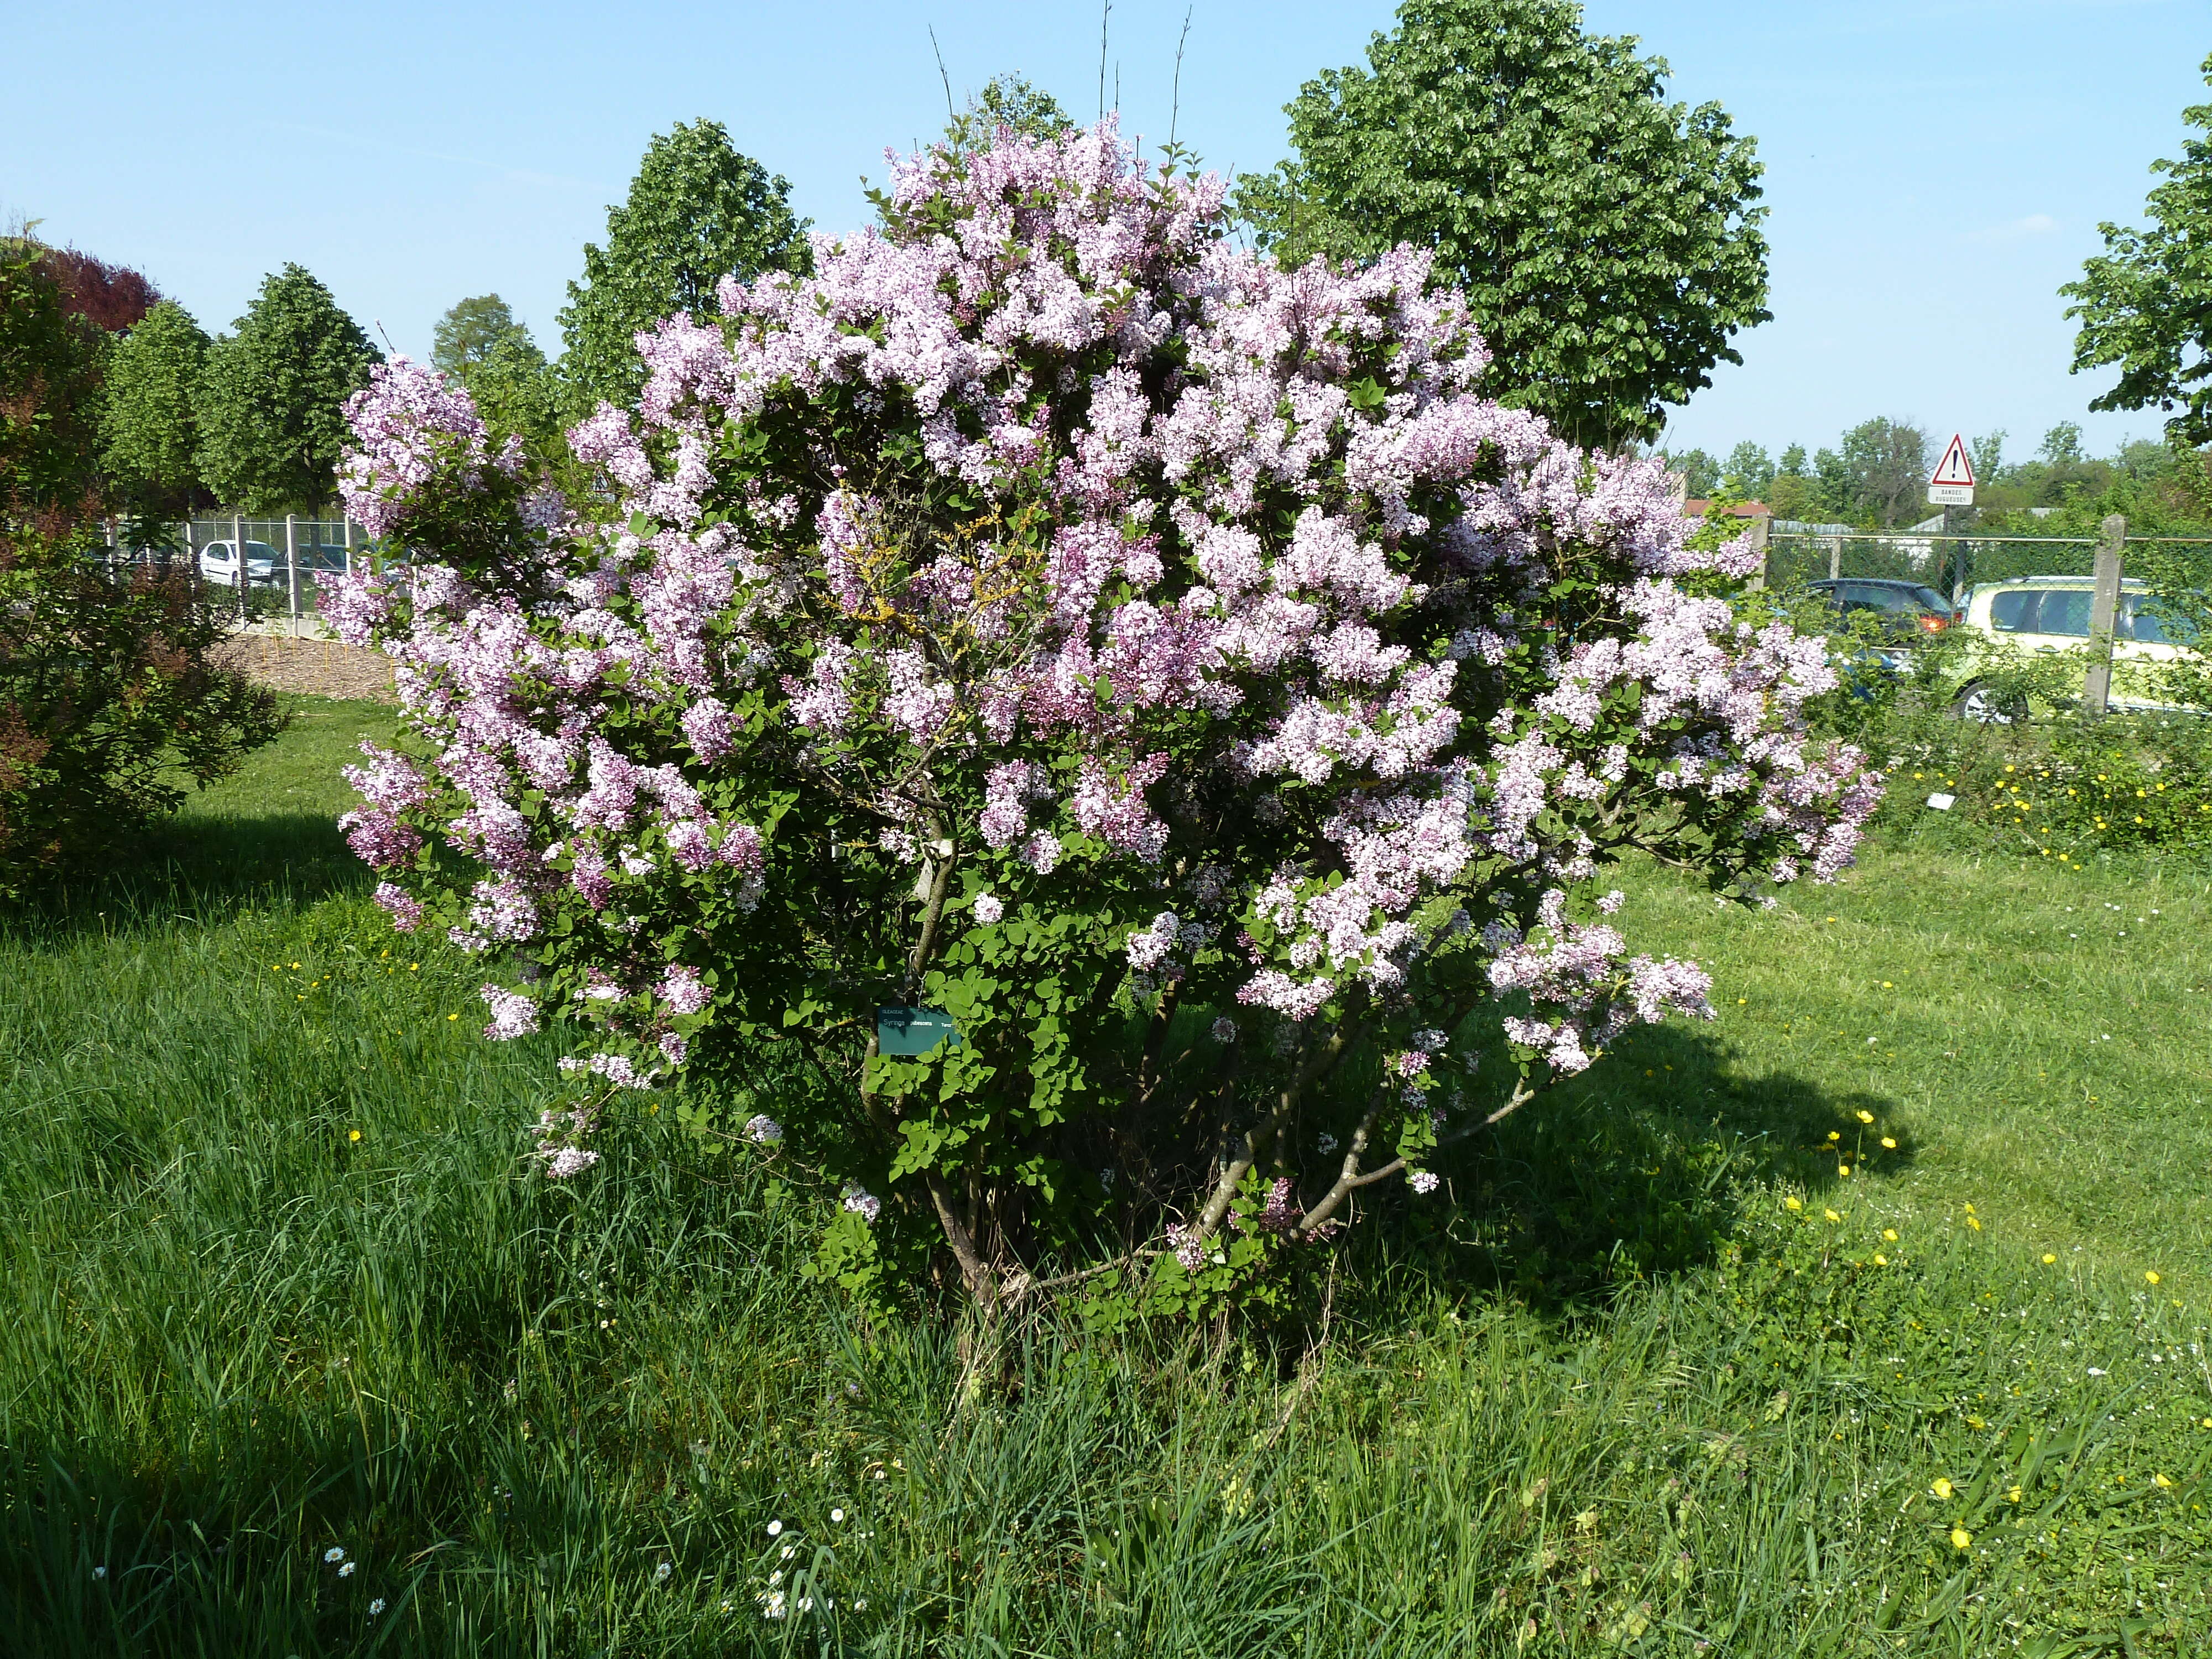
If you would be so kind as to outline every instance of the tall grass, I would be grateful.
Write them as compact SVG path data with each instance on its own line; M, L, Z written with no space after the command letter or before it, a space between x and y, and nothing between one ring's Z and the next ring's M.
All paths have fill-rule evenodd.
M2202 884L2117 866L2070 877L1905 849L1784 911L1747 917L1646 872L1631 910L1716 968L1726 1020L1649 1035L1504 1133L1454 1178L1455 1207L1407 1208L1334 1270L1325 1327L1089 1337L1053 1309L1010 1328L999 1384L963 1410L960 1333L930 1316L870 1321L799 1274L822 1203L772 1164L703 1152L659 1113L615 1126L600 1170L570 1188L533 1178L520 1157L553 1041L489 1047L465 963L392 937L329 828L332 769L368 713L308 704L296 729L138 865L0 939L0 1650L30 1654L1719 1654L2199 1653L2212 1646L2212 1381L2203 1351L2208 1123L2201 1051L2208 902Z

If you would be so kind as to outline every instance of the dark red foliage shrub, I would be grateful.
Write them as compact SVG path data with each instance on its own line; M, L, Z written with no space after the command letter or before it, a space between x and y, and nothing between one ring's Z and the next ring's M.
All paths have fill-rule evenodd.
M46 250L44 264L63 294L65 308L110 333L121 331L132 327L164 297L149 278L138 271L71 248Z

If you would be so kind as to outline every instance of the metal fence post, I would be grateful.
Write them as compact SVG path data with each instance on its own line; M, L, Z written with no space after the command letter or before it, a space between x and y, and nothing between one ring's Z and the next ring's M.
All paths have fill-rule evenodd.
M1827 538L1828 554L1828 578L1832 580L1840 580L1841 573L1843 539L1840 536L1832 536Z
M286 518L286 549L289 622L289 632L295 637L299 631L299 587L296 551L295 515L288 512Z
M234 572L237 587L241 630L250 626L250 610L248 601L249 583L246 549L245 521L241 516L234 515Z
M1759 569L1749 580L1748 586L1752 590L1763 590L1767 585L1770 558L1770 519L1755 515L1751 520L1747 534L1760 556Z
M2102 538L2095 555L2090 626L2089 664L2085 677L2083 700L2086 712L2100 717L2108 712L2115 623L2121 586L2125 524L2124 517L2113 514L2101 521Z

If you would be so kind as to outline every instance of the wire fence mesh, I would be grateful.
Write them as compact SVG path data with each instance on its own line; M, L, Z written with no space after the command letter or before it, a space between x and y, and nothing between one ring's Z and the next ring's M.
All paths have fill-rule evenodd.
M1768 580L1776 585L1848 579L1901 580L1923 584L1957 599L1978 583L2042 575L2087 575L2093 569L2097 544L2092 538L2016 538L1920 533L1776 532L1769 540Z
M214 590L228 590L240 629L318 635L324 631L319 603L322 587L362 561L376 557L380 550L363 527L348 519L213 514L160 526L109 525L106 538L106 564L118 580L139 568L182 569Z

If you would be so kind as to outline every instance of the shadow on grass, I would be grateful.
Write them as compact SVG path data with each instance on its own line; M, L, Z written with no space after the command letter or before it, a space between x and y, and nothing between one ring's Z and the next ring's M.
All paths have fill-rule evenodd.
M71 874L8 920L9 930L52 940L81 933L164 927L185 916L204 924L258 908L303 906L332 896L368 892L375 878L349 849L330 815L286 813L257 817L181 816L153 826L101 869Z
M1894 1121L1894 1103L1879 1094L1834 1092L1802 1077L1777 1073L1750 1077L1731 1064L1726 1045L1705 1030L1675 1024L1644 1029L1589 1070L1439 1161L1451 1203L1407 1197L1372 1243L1370 1266L1383 1281L1410 1267L1444 1292L1504 1291L1537 1307L1572 1314L1641 1280L1698 1269L1716 1261L1735 1230L1747 1192L1781 1184L1799 1188L1817 1206L1844 1184L1876 1180L1909 1166L1916 1152L1911 1137Z

